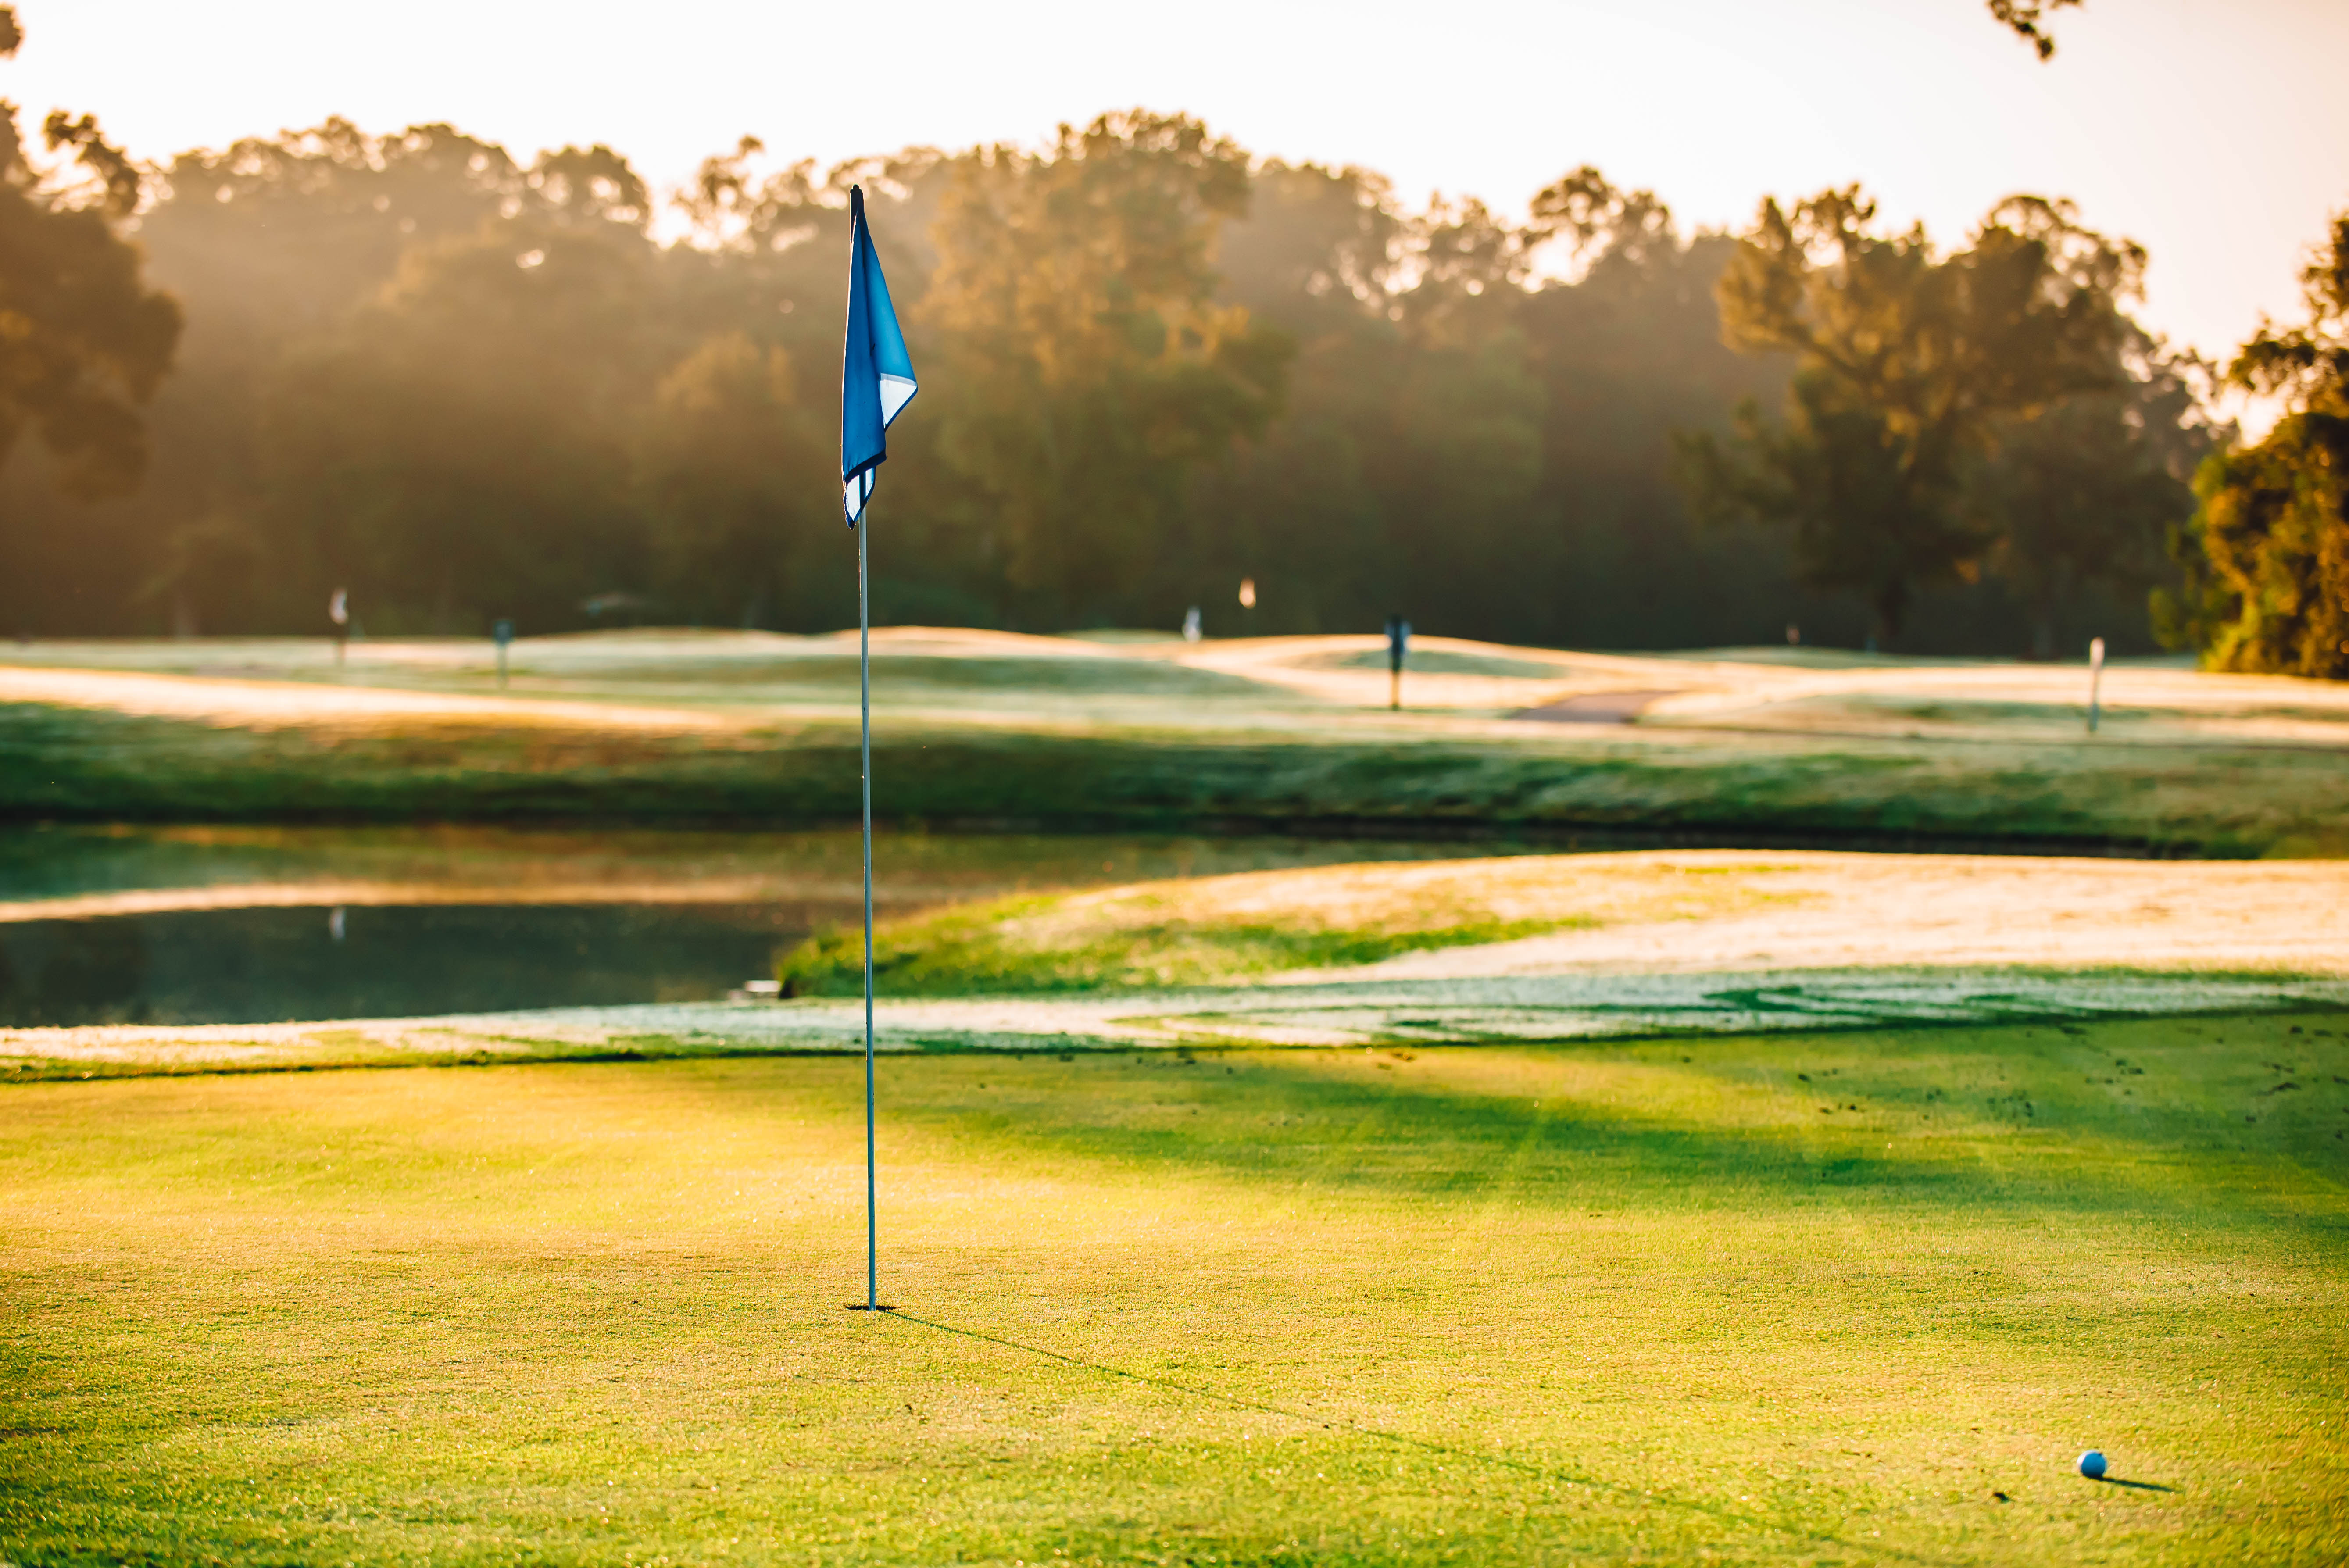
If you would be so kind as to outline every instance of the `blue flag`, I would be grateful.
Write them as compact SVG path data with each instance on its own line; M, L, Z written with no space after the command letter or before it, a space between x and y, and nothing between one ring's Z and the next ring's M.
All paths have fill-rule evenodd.
M845 519L852 528L860 521L874 488L877 467L886 457L886 429L918 388L867 223L861 187L851 188L852 259L843 385L842 470Z

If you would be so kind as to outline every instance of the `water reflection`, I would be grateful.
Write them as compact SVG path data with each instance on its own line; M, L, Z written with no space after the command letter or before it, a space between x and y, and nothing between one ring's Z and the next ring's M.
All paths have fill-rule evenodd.
M715 998L771 968L773 951L800 940L818 923L854 913L827 906L695 903L242 909L0 923L0 1022L21 1026L119 1023L202 1024L420 1015L555 1006Z
M856 918L863 852L855 831L746 832L463 827L345 828L213 825L31 826L0 828L0 1026L272 1022L713 998L771 971L772 956L823 924ZM875 887L883 915L998 894L1310 865L1509 852L1508 846L1261 837L938 835L899 830L879 836Z
M149 935L135 921L62 921L0 926L0 1018L17 1025L98 1022L147 1022Z

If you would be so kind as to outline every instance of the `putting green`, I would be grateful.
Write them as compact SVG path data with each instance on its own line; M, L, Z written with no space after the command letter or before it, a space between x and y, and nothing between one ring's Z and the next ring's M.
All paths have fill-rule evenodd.
M896 1057L883 1067L885 1316L842 1311L862 1290L861 1075L853 1062L804 1057L12 1085L0 1099L0 1558L9 1562L792 1563L2337 1563L2349 1549L2349 1402L2339 1373L2349 1302L2349 1013L1461 1049ZM2093 1445L2127 1485L2081 1480L2068 1462Z

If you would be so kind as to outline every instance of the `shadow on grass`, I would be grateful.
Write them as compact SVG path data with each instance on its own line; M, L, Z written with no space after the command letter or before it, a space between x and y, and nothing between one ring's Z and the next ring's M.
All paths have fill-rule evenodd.
M1043 825L1097 830L1411 828L1478 837L1624 829L1709 843L2233 854L2323 835L2337 815L2339 753L2013 744L1961 748L1888 738L1819 740L1784 731L1726 743L1711 730L1669 739L1432 735L1405 746L1377 733L1295 723L1299 709L1251 698L1268 723L1237 733L1187 718L1179 702L1084 732L1051 724L999 726L931 720L891 726L874 767L882 820ZM547 718L518 729L434 716L379 716L362 731L325 720L272 727L0 701L0 746L23 760L0 775L0 815L62 820L503 820L776 824L779 800L802 825L853 821L860 774L853 710L753 727L670 734ZM2247 823L2242 779L2257 769L2260 819ZM1982 753L1953 768L1951 752Z
M1661 1506L1802 1542L1856 1550L1856 1543L1825 1532L1808 1531L1697 1500L1679 1498L1571 1470L1438 1442L1351 1421L1333 1421L1308 1412L1123 1368L973 1329L922 1317L900 1307L885 1307L882 1314L944 1334L982 1342L1107 1377L1202 1399L1228 1408L1275 1416L1330 1430L1342 1430L1407 1449L1495 1470L1586 1489L1631 1501L1637 1506ZM1932 1560L1870 1542L1870 1552L1877 1556L1920 1563Z
M1888 1057L1880 1078L1854 1071L1801 1088L1739 1083L1733 1089L1789 1098L1817 1123L1709 1124L1540 1078L1541 1048L1531 1049L1526 1099L1459 1088L1423 1070L1346 1082L1324 1053L1224 1057L1154 1052L1132 1056L1123 1070L1088 1055L1089 1072L1123 1079L1042 1095L1009 1088L999 1110L947 1102L898 1101L898 1116L1041 1154L1171 1169L1253 1184L1268 1181L1413 1200L1485 1200L1502 1195L1557 1209L1664 1196L1680 1202L1747 1202L1763 1191L1790 1203L1823 1196L2089 1215L2218 1206L2247 1220L2337 1237L2337 1217L2252 1202L2213 1169L2209 1157L2293 1158L2270 1133L2247 1152L2219 1135L2241 1132L2220 1087L2190 1077L2173 1086L2182 1106L2158 1113L2080 1103L2069 1038L2043 1056L1980 1048ZM1763 1046L1791 1071L1811 1042L1773 1039ZM1704 1068L1633 1059L1630 1070L1671 1069L1717 1077ZM1931 1037L1903 1030L1906 1046Z

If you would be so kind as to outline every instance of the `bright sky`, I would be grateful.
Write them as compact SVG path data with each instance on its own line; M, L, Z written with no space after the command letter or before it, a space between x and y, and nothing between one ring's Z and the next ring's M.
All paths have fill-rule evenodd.
M2271 314L2297 314L2296 271L2331 211L2349 205L2349 0L2095 0L2055 17L2060 54L2046 66L1989 18L1982 0L1190 0L1181 6L1112 5L1102 0L907 0L854 7L727 0L401 0L398 5L301 0L18 0L27 47L0 69L0 90L37 115L54 105L90 111L141 158L344 115L372 130L442 119L528 157L546 145L604 140L660 184L682 181L700 158L750 131L783 159L1041 138L1056 122L1131 105L1192 111L1257 152L1383 170L1413 201L1438 188L1515 211L1559 171L1593 161L1619 184L1653 187L1687 222L1742 225L1760 198L1861 180L1893 214L1953 241L1997 198L2018 190L2076 198L2087 222L2148 245L2150 325L2218 355Z

